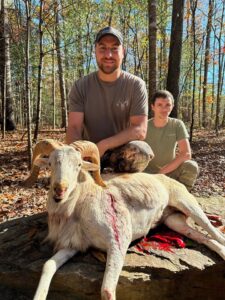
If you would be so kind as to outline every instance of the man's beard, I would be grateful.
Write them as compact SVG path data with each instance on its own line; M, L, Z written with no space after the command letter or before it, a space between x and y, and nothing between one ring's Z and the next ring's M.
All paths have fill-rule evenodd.
M99 69L105 74L111 74L116 70L117 70L118 67L115 65L105 67L107 66L104 66L104 63L97 62Z

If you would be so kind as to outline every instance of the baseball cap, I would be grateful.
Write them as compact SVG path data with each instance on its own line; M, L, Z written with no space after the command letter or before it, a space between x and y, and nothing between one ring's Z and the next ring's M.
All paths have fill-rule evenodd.
M108 26L109 27L106 27L100 30L97 34L95 41L95 43L98 43L101 39L102 38L106 35L112 35L114 36L119 40L120 44L123 44L123 38L121 33L116 29L112 27Z

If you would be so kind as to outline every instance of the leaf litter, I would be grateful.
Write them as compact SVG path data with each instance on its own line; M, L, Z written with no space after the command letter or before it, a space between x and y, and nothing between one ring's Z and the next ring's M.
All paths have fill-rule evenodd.
M23 182L29 174L28 163L27 142L24 136L23 132L6 133L5 138L1 140L0 157L0 223L15 218L24 217L46 211L46 202L49 183L49 170L42 170L36 184L31 188L24 188ZM206 197L215 196L221 196L225 197L225 130L221 131L217 138L214 131L196 130L193 137L192 147L193 157L198 163L200 168L200 173L192 192L196 196ZM51 138L56 140L63 141L65 137L65 133L61 131L45 131L40 134L39 139Z

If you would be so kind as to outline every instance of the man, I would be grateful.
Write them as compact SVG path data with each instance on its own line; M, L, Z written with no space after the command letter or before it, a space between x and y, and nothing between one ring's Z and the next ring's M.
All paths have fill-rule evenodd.
M145 171L149 173L156 173L165 174L177 180L185 185L190 190L194 184L199 171L197 163L191 159L191 150L189 140L188 141L189 136L184 123L180 120L169 117L174 105L174 98L170 92L163 90L155 93L152 100L151 108L154 114L154 117L148 121L148 129L146 141L151 147L154 153L155 157L149 164ZM175 152L178 145L178 153Z
M143 80L122 70L121 67L125 52L122 34L117 30L111 27L106 27L98 32L95 42L95 52L98 70L76 81L73 86L69 94L70 108L66 138L66 142L69 144L76 140L85 139L93 142L97 144L102 160L103 167L109 166L118 171L129 171L126 169L131 169L131 171L141 171L146 167L146 163L142 164L148 157L149 146L143 140L146 138L148 107L146 86ZM129 162L127 161L131 148L136 150L137 156L133 155ZM141 169L135 161L140 158ZM137 143L130 142L137 140Z

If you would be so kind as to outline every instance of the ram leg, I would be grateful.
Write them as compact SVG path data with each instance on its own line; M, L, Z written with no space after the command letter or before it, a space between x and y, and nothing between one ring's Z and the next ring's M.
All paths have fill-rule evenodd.
M103 280L101 291L101 299L104 300L116 300L116 288L118 281L124 262L126 252L125 250L123 254L119 249L114 250L110 249L107 253L107 258L106 267Z
M47 296L51 280L56 271L67 261L73 256L75 255L77 251L76 250L68 249L63 249L61 250L60 250L44 264L42 271L41 277L34 298L34 300L45 300Z
M211 238L204 234L203 234L196 230L190 227L186 222L186 217L184 214L180 213L175 213L166 218L166 219L164 223L171 229L197 242L206 246L210 249L214 251L219 255L225 260L225 247L217 241Z
M225 237L218 229L213 226L201 208L194 196L189 193L185 190L182 191L183 195L181 197L180 193L174 200L173 198L173 202L172 206L175 207L185 214L186 216L190 216L195 222L205 230L206 230L209 235L214 239L220 243L225 246Z

